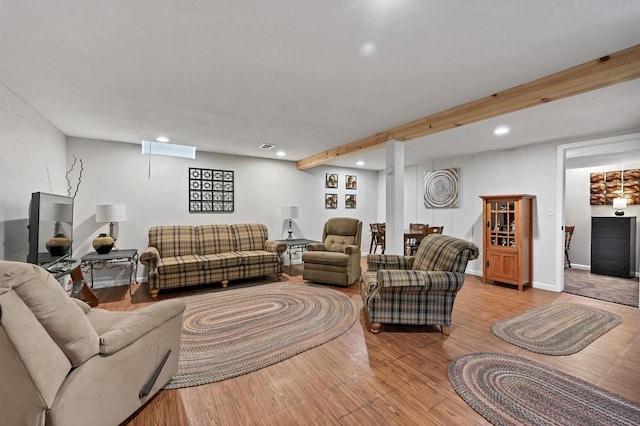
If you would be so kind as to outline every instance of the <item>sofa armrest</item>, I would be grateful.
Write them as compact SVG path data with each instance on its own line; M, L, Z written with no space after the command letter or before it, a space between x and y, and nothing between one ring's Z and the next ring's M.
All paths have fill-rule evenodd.
M282 255L286 249L286 244L273 240L266 240L264 244L265 250L273 253L277 253L278 255Z
M377 270L377 281L379 290L390 289L400 287L420 287L420 291L442 291L455 292L459 291L464 282L464 273L444 271L395 270Z
M360 247L356 245L346 245L344 249L344 253L348 255L357 254L355 253L360 254Z
M308 243L306 249L308 251L325 251L325 247L323 243Z
M175 317L183 314L185 307L184 301L180 299L173 299L160 302L138 309L118 323L100 337L100 354L105 355L111 355L126 347L154 329Z
M155 247L148 247L140 254L140 262L150 270L152 270L156 268L159 262L160 257L158 249Z
M413 256L393 255L369 254L367 257L368 271L389 270L411 270L413 264L414 258Z

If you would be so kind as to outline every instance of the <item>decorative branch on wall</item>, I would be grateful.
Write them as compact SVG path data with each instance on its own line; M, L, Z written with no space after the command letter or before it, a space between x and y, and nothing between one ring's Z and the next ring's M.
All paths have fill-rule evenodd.
M627 205L640 204L640 169L630 169L622 171L595 172L590 174L590 205L613 205L613 199L623 197L627 199Z
M459 168L452 168L448 169L438 170L424 173L424 205L428 208L456 208L459 206L458 197L459 175Z
M205 169L199 168L189 168L189 211L201 213L229 213L234 212L234 172L226 170Z

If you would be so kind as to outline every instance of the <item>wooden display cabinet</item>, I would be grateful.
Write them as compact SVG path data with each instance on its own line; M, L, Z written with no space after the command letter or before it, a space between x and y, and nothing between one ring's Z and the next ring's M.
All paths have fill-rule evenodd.
M517 285L519 291L523 291L525 285L532 286L532 226L533 200L536 196L525 194L516 194L514 195L490 195L480 196L483 200L484 205L483 210L484 226L483 241L483 284L491 281Z

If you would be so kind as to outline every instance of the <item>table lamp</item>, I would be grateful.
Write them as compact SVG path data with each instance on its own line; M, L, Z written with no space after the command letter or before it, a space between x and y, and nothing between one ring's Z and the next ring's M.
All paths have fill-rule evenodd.
M115 242L116 238L114 230L115 224L116 222L125 221L127 220L126 212L126 208L124 204L104 204L96 206L96 222L109 222L110 225L109 230L109 235Z
M283 207L282 208L282 217L286 219L288 219L289 223L288 234L287 240L292 240L292 232L293 234L292 225L292 219L298 218L298 212L299 210L297 206L285 206Z
M624 216L624 211L623 211L627 206L627 199L625 198L617 198L613 199L613 208L617 210L613 213L617 216Z

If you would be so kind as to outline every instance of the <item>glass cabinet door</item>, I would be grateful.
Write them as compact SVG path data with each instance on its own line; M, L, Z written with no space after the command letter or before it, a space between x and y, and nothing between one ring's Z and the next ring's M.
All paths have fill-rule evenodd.
M506 202L499 201L489 203L490 213L489 229L491 246L498 246L516 248L518 243L516 239L516 227L515 216L516 202L512 201Z

